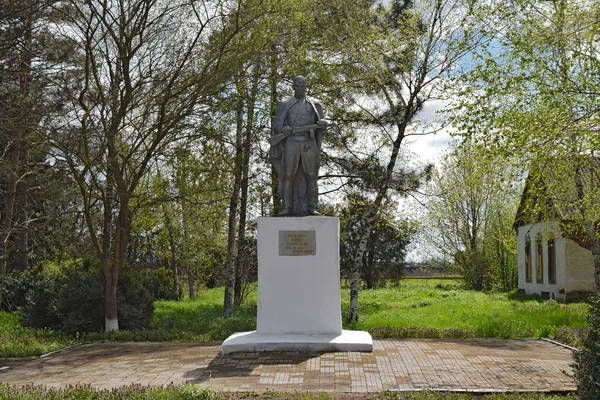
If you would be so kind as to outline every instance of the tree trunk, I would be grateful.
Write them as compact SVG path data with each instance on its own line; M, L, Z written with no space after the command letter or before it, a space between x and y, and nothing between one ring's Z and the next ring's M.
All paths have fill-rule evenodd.
M237 106L236 119L236 149L234 167L234 186L230 201L229 209L228 230L228 239L226 265L226 282L224 300L224 318L231 318L233 311L233 299L235 280L236 243L235 239L236 235L236 221L238 210L238 205L240 190L242 170L242 143L243 121L243 112L244 108L243 99L243 88L240 78L237 84L239 97Z
M251 90L248 100L247 111L247 119L245 132L242 146L243 150L240 207L237 254L234 293L234 305L240 307L242 300L242 292L245 275L244 267L245 265L245 235L247 212L247 205L249 178L249 170L251 146L251 138L253 129L256 98L258 93L259 65L255 65Z
M192 301L196 298L195 287L195 278L193 270L191 267L187 269L188 281L188 291L189 297Z
M117 305L117 282L113 281L113 276L111 268L106 264L104 273L105 277L105 332L115 331L119 330L118 320Z
M396 164L400 146L404 138L406 126L416 111L411 111L413 106L414 98L411 98L406 109L407 110L401 122L397 123L398 134L394 142L389 161L386 168L386 172L381 182L375 199L369 211L353 264L350 297L350 306L348 320L350 322L358 322L359 318L358 305L359 296L358 292L359 284L359 273L370 235L378 216L381 205L387 193L394 168ZM417 94L414 94L415 99Z
M367 251L364 265L365 269L365 273L364 273L366 285L367 289L372 289L374 286L374 266L375 250L375 246L376 234L371 233L367 247Z
M174 275L173 279L175 296L176 301L180 301L181 299L180 295L179 280L178 278L179 270L177 261L176 260L172 266L172 267Z
M108 269L109 262L105 263L105 278L106 284L105 293L106 297L105 302L106 307L105 322L105 331L108 332L118 330L117 295L118 282L120 271L125 261L127 245L131 228L131 217L129 207L129 196L121 194L119 211L116 223L116 229L114 237L114 251L112 263Z
M8 179L6 183L6 194L0 218L0 279L2 283L7 270L10 237L13 236L13 220L18 191L18 185L27 166L27 159L21 158L28 153L28 149L24 149L29 123L31 117L29 91L30 87L32 52L32 33L33 17L31 9L26 17L22 40L22 52L20 56L17 74L19 82L19 101L17 113L17 122L13 128L12 142L6 150L10 150L11 158L10 162L11 170L7 171ZM3 300L3 284L0 284L0 307Z
M163 212L165 220L167 227L169 239L169 244L171 251L171 258L170 262L172 270L174 275L173 279L175 295L177 301L181 300L180 299L179 290L178 269L178 258L176 254L177 250L177 246L175 238L175 234L173 230L173 226L170 217L163 203Z
M27 181L25 180L17 184L16 203L16 212L17 216L16 220L15 239L15 257L13 265L15 270L24 271L28 268L29 238L28 232L29 214L28 187ZM21 160L28 160L28 149L25 143L21 148ZM21 173L22 177L25 173L24 171ZM24 162L26 165L27 161Z
M270 90L270 114L271 125L272 127L278 105L277 86L279 80L278 67L278 57L276 45L274 44L271 51L269 84ZM273 216L277 215L283 211L283 202L278 191L279 178L274 167L271 165L271 191L273 202Z
M8 183L6 197L4 203L4 208L0 216L0 297L0 307L2 303L4 294L4 278L6 274L7 268L9 245L9 239L11 235L12 220L15 200L16 179L11 178Z

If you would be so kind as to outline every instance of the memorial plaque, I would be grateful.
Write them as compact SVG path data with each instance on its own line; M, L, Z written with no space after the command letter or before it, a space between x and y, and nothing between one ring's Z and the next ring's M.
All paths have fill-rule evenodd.
M301 256L316 255L316 232L313 230L305 230L303 231L279 231L279 256Z

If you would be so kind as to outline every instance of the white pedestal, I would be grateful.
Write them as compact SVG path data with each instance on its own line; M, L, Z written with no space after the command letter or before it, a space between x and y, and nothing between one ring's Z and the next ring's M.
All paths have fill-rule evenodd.
M330 217L289 217L285 218L258 218L258 310L256 331L236 333L228 338L222 345L222 353L261 351L372 351L372 338L367 332L342 331L340 295L339 246L339 219Z
M232 335L223 343L222 350L223 355L238 352L290 351L307 352L371 352L373 348L371 335L367 332L361 331L352 331L344 330L338 335L327 335L323 334L319 335L295 334L260 334L255 331L245 332L239 332Z

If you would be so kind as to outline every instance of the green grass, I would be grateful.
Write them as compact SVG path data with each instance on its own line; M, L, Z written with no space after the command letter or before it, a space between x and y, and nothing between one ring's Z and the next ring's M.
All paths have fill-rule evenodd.
M420 392L384 392L373 394L364 394L358 395L342 394L338 395L324 392L309 393L295 392L291 393L283 392L267 392L263 393L241 392L232 393L222 392L215 392L205 387L200 387L188 384L158 388L141 387L137 385L110 390L102 390L94 389L89 386L79 385L63 389L58 389L39 387L25 387L19 388L0 383L0 400L8 399L37 400L46 399L50 400L69 399L111 400L124 398L141 400L160 399L172 400L181 399L189 400L194 399L202 400L206 399L221 400L245 399L300 400L360 399L377 400L464 400L472 399L491 400L574 400L578 399L573 393L563 396L546 394L526 393L518 393L477 395L464 393Z
M342 288L342 316L345 329L367 330L375 337L499 337L504 338L551 337L563 339L576 346L577 336L573 332L586 326L587 305L583 303L562 304L529 296L517 296L515 292L488 294L474 291L462 290L457 282L452 280L426 280L410 279L395 287L360 291L359 309L360 321L349 325L346 320L349 303L348 288ZM153 327L160 330L191 332L208 340L223 340L233 332L255 330L256 302L256 292L252 293L245 305L235 310L233 318L225 320L222 316L223 288L202 290L196 301L156 301Z
M59 349L77 342L76 338L71 338L51 330L33 329L22 327L16 313L0 312L0 358L15 357L23 357L36 356Z
M152 327L156 329L188 332L202 336L204 340L223 340L235 332L256 330L256 314L257 292L253 291L248 300L240 307L234 308L233 318L223 318L223 306L224 288L220 288L201 290L194 301L188 299L180 301L156 301Z
M368 330L375 338L434 337L499 337L504 338L549 337L577 347L579 343L578 331L586 326L587 303L562 304L533 297L516 296L515 292L489 294L461 289L456 281L445 279L411 279L401 281L399 285L382 289L361 290L359 303L360 321L349 325L346 321L349 304L349 288L342 287L342 317L345 329ZM234 310L233 318L223 319L223 288L199 290L197 299L179 301L156 301L152 326L150 330L89 334L79 338L65 336L54 331L22 328L15 313L0 312L0 358L36 356L82 341L109 340L118 341L223 340L234 332L254 330L256 326L256 314L257 292L253 291L245 304Z
M583 303L563 304L548 300L517 295L513 292L507 293L485 293L460 289L459 285L450 281L441 282L433 286L411 281L399 287L360 291L359 310L360 322L346 325L350 329L367 330L377 337L392 337L413 336L420 330L424 336L492 337L513 338L556 336L565 328L584 328L586 324L587 305ZM342 313L345 318L348 308L348 299L342 299Z

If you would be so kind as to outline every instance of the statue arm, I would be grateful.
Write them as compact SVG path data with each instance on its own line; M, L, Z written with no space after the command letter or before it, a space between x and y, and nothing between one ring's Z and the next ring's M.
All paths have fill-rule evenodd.
M287 110L287 101L282 101L278 105L272 127L272 136L282 133L283 126Z

